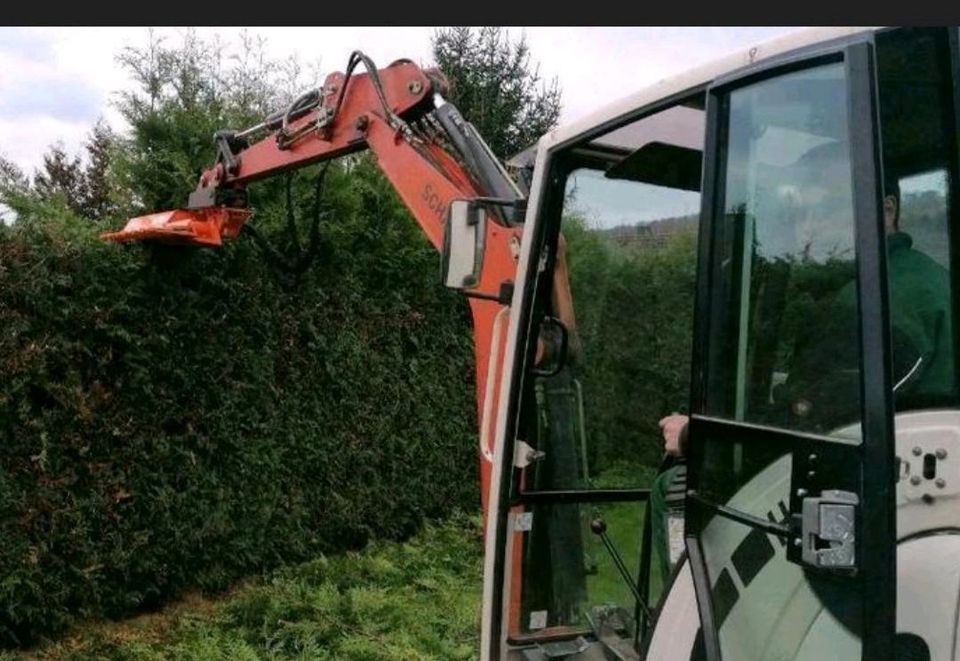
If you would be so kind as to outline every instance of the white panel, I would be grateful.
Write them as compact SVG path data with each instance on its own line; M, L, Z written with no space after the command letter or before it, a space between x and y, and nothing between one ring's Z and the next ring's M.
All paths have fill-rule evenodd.
M960 593L960 534L926 536L901 543L898 548L898 578L897 631L917 634L928 644L931 661L951 661L956 658L957 606Z
M699 618L695 592L689 564L684 562L679 571L664 604L649 646L647 659L661 661L689 661L699 626Z

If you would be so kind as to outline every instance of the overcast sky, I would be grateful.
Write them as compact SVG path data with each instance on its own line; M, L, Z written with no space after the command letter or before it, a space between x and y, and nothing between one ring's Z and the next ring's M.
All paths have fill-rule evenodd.
M61 140L69 152L77 152L97 119L103 116L115 129L123 126L112 105L115 93L131 84L115 58L125 46L143 46L147 40L147 28L0 28L0 153L30 173L38 166L48 145ZM533 60L539 63L543 78L558 80L563 92L562 123L578 118L596 108L669 75L723 55L798 29L794 27L711 28L578 28L514 27L507 30L515 38L525 33ZM321 71L342 70L351 51L358 48L368 53L381 67L400 57L431 65L430 39L433 27L291 28L249 28L248 32L265 37L268 54L279 59L295 54L305 63L318 63ZM230 47L236 45L241 28L197 28L200 37L218 36ZM156 29L173 44L181 40L186 29Z

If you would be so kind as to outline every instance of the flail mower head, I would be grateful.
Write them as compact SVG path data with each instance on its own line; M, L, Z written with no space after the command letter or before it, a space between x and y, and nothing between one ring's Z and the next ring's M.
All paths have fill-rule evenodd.
M236 238L244 224L250 217L252 212L246 209L226 207L209 207L196 209L179 209L151 214L131 219L121 231L102 234L103 239L119 243L142 241L153 241L171 244L194 246L221 246L224 239Z

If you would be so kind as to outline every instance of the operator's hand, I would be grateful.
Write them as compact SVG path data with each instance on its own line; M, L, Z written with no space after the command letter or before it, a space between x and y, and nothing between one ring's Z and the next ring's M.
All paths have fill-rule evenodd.
M664 441L664 448L666 453L675 457L681 457L685 454L688 427L689 421L689 416L675 413L660 419L659 424Z

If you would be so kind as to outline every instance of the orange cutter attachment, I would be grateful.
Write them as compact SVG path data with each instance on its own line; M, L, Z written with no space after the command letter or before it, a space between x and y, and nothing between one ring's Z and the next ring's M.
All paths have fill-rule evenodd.
M181 245L204 246L220 246L224 240L237 237L243 225L253 213L246 209L226 207L208 207L195 209L179 209L151 214L131 219L121 231L102 234L103 239L120 243L139 241L153 241Z

